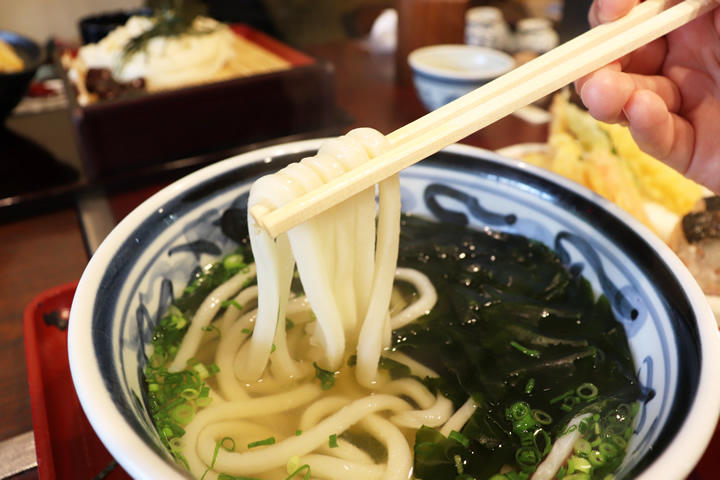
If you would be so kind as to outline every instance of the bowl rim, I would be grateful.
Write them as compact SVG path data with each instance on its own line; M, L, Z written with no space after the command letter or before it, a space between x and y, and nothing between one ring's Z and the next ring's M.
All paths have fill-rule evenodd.
M103 241L89 262L80 280L72 303L68 337L69 362L74 385L82 407L93 428L107 449L131 476L138 478L188 478L187 474L161 457L135 432L115 406L103 380L97 364L86 360L95 356L90 325L93 315L95 293L114 252L133 232L139 224L180 193L204 180L221 175L240 166L250 164L265 159L317 149L324 139L312 139L272 146L238 155L200 169L174 182L148 198L123 219ZM700 321L696 323L701 355L701 370L698 376L698 386L687 416L683 421L677 434L658 457L636 478L644 480L659 478L685 478L698 462L712 438L720 411L720 382L715 381L720 375L720 334L712 312L702 291L692 275L667 245L647 228L619 207L582 186L547 170L479 148L458 144L448 147L445 151L501 162L550 180L597 204L609 211L642 235L686 288L688 300Z
M31 62L26 62L23 67L23 69L15 72L5 73L0 73L0 75L6 76L21 75L32 73L41 65L46 54L46 48L36 41L25 35L12 30L4 29L0 29L0 38L12 46L15 47L13 43L4 38L5 34L9 34L9 36L18 38L32 45L38 49L38 53L37 58L33 58Z
M418 48L409 53L407 58L408 64L418 73L446 80L456 80L474 81L491 79L510 71L516 63L513 57L502 51L487 47L463 44L438 44ZM473 71L462 71L454 70L435 65L427 62L428 59L444 52L467 56L473 54L478 54L495 58L505 63L496 67Z

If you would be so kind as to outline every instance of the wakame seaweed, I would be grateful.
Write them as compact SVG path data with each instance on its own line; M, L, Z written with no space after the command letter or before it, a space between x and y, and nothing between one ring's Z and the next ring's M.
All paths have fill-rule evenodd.
M595 298L587 279L571 274L551 249L525 237L493 231L473 231L460 226L430 222L413 217L403 217L398 265L420 270L430 278L439 294L437 304L429 314L393 333L393 348L411 356L440 373L439 379L425 379L426 383L451 399L457 409L471 396L479 406L460 433L470 441L467 447L425 426L416 433L414 476L426 480L487 479L497 474L504 465L516 466L516 472L497 478L527 478L534 468L518 460L518 453L527 442L515 427L507 409L520 402L547 415L543 419L547 424L536 423L532 431L544 430L554 441L571 418L582 412L594 413L598 429L605 429L617 408L634 404L641 396L624 328L615 318L606 297ZM617 467L625 453L621 452L606 464L594 465L592 478L602 478ZM629 417L623 417L624 424L613 431L619 444L627 441ZM540 463L545 445L533 447L538 457L528 463Z

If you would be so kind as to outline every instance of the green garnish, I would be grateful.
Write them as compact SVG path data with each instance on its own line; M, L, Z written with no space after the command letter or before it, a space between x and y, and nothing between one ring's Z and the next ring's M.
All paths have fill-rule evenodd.
M217 458L217 456L221 447L227 451L231 452L235 450L235 441L230 437L224 437L217 442L215 446L213 455L210 466L205 471L199 480L204 480L205 475L206 476L210 469L214 468ZM231 442L230 446L225 446L225 442L229 440Z
M276 441L274 436L266 439L260 440L253 442L249 443L247 447L250 449L260 446L273 445Z
M211 324L206 326L201 329L204 331L209 332L213 332L213 331L217 333L217 339L221 338L221 332L219 328L215 325Z
M231 306L233 306L239 310L243 310L243 306L233 299L229 299L222 302L221 305L222 308L227 308Z
M535 380L534 378L530 378L526 384L524 389L525 393L529 395L532 391L535 385Z
M514 340L510 342L510 345L522 353L529 356L533 358L540 358L540 353L538 350L530 349L528 348L523 346Z
M337 434L333 434L329 436L329 448L338 448L337 438Z
M318 366L316 362L313 362L313 366L315 367L316 374L316 378L320 379L322 390L326 391L333 387L335 383L335 374Z
M295 323L291 320L292 319L286 318L286 327L285 325L286 331L288 331L295 327Z
M243 328L241 331L241 333L248 335L252 334L252 330L248 328Z
M193 27L194 18L198 15L190 13L183 9L167 9L154 16L154 23L152 27L146 31L134 37L125 45L122 55L123 62L127 62L132 56L144 50L152 39L158 37L176 37L184 34L201 35L210 33L214 31L213 29L207 30L201 30ZM239 256L241 263L243 258Z
M304 480L309 480L311 475L310 465L308 464L304 464L291 473L285 480L290 480L292 479L305 470L305 472L302 478Z
M470 445L470 441L466 436L461 433L454 430L452 430L448 436L449 439L452 439L456 441L466 448ZM463 472L458 472L461 473Z
M257 478L256 477L236 476L231 475L224 473L219 473L217 479L218 480L261 480Z
M459 454L455 454L453 458L455 463L456 470L458 474L459 475L463 475L464 471L462 458Z
M576 392L577 396L583 400L588 401L594 399L598 396L598 388L592 383L584 383L577 387Z
M302 434L302 430L298 429L299 430L296 430L295 434L296 436L300 436Z

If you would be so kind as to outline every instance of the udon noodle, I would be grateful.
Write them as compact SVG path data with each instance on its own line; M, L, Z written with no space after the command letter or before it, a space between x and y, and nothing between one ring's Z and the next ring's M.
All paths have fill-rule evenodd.
M273 240L249 215L249 238L255 263L237 252L226 257L206 273L224 279L211 289L198 280L185 291L191 295L206 290L191 309L182 297L168 312L155 335L155 350L146 369L150 404L161 437L177 461L199 479L373 479L444 478L480 479L466 454L480 437L468 437L478 422L476 414L487 415L491 393L457 391L446 375L456 370L421 360L407 348L410 335L421 345L425 334L443 336L430 328L439 294L428 275L417 268L397 268L401 225L399 178L395 175L376 187L363 192ZM597 397L598 386L587 382L558 400L558 405L569 404L567 420L551 442L545 411L530 408L525 400L517 397L506 408L496 405L517 443L516 461L488 467L497 479L551 479L561 472L603 472L602 465L616 460L628 438L626 428L632 419L628 405L610 401L610 413L622 416L622 432L615 428L615 444L604 437L591 447L585 430L601 427L599 411L574 405ZM340 138L326 141L316 154L253 183L248 204L274 209L388 149L386 138L372 129L357 129ZM532 383L545 377L536 372L530 380L519 372L526 398L532 398ZM512 340L509 348L532 360L541 354ZM446 453L443 461L418 466L419 458L431 458L436 447ZM586 343L574 341L585 349L569 362L596 357ZM538 344L570 341L538 336ZM595 453L599 444L608 445L603 458ZM502 445L487 448L502 451Z

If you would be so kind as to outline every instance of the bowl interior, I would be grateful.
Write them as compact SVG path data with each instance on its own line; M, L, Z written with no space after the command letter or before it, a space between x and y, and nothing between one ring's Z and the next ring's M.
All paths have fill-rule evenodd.
M489 48L469 45L434 45L414 50L408 57L408 62L415 71L420 73L450 80L486 80L494 78L508 72L514 67L515 63L511 56L503 52Z
M43 49L35 42L28 38L13 32L0 30L0 38L12 47L24 63L24 67L22 71L10 73L0 73L0 120L3 120L14 108L19 102L27 91L31 81L38 67L42 63L43 57Z
M707 343L708 328L716 323L696 283L667 247L609 202L552 174L471 147L454 146L401 173L404 212L481 228L489 227L534 238L554 248L573 272L587 276L596 293L606 295L628 336L644 396L636 428L629 445L629 451L618 477L650 475L659 468L687 474L709 440L715 422L703 429L687 418L717 418L718 401L712 399L703 407L694 406L720 364L707 364L708 359L717 359L717 335ZM71 312L69 343L71 369L78 394L90 422L112 454L130 474L139 478L183 478L163 449L147 412L147 400L141 377L152 330L166 304L187 284L191 271L232 248L246 234L247 194L252 181L261 175L313 154L320 142L309 141L261 150L208 167L165 189L136 209L113 231L93 257L79 285ZM682 449L692 449L686 460L675 466L667 458ZM679 439L678 432L690 423L694 432Z

